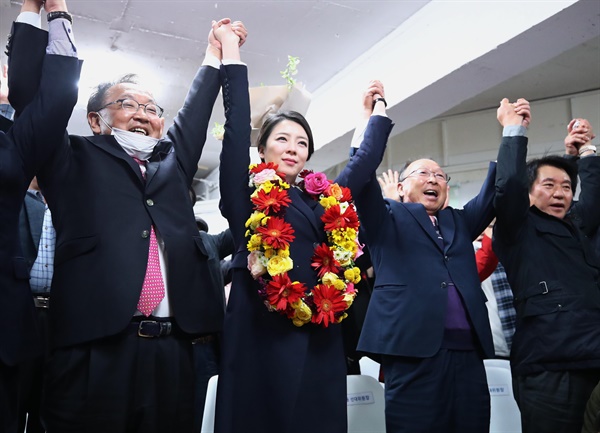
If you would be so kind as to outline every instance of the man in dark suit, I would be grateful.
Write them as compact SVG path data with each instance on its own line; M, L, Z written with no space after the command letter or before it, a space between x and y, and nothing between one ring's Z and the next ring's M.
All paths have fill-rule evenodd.
M371 254L376 280L358 346L359 350L381 355L386 391L386 426L388 432L487 432L489 428L490 404L483 358L493 356L493 347L484 296L481 291L474 257L472 243L493 218L494 178L493 164L479 194L460 210L445 206L448 177L437 163L429 159L421 159L413 162L402 172L398 188L402 202L383 199L376 177L376 170L382 160L391 123L385 116L385 103L382 83L372 82L364 98L364 112L370 119L361 145L344 172L348 180L339 182L351 186ZM528 105L524 103L515 108L527 116Z
M494 233L494 249L505 268L514 296L517 319L511 354L514 393L521 412L523 433L556 433L581 431L586 403L600 377L600 265L589 237L598 231L600 220L600 161L591 142L593 135L588 121L579 118L581 125L569 133L575 135L570 145L576 152L575 161L554 154L526 162L527 143L503 143L500 150L496 187L497 222ZM578 175L581 180L581 189L578 201L574 203L573 197ZM500 157L513 163L500 165ZM571 150L565 140L567 154Z
M51 26L56 30L48 42L48 54L44 54L41 63L43 68L35 87L37 91L35 96L6 133L0 131L0 327L5 330L0 337L0 432L17 432L17 370L20 363L39 354L40 350L39 336L35 324L34 306L29 287L27 267L21 253L18 232L18 219L24 196L30 181L35 173L60 141L77 98L77 83L81 66L74 51L64 53L56 49L56 41L61 40L70 41L68 34L58 28L62 24L60 19ZM64 3L54 0L48 0L45 7L50 11L66 11Z
M164 138L162 110L151 93L128 76L113 82L100 84L88 102L88 120L94 137L68 136L38 173L39 182L52 211L57 237L50 317L51 356L47 365L46 380L45 419L49 433L75 431L98 432L114 431L175 432L190 431L193 423L194 403L192 340L221 331L224 310L222 291L206 283L207 257L202 250L188 193L204 144L208 122L219 88L220 50L209 43L204 64L197 73L184 104ZM37 71L13 72L10 76L23 82ZM13 44L27 35L13 35ZM239 23L237 27L245 38L245 29Z
M19 369L19 431L32 433L45 431L41 423L40 408L42 393L44 355L47 351L48 314L51 284L53 269L55 242L55 232L51 219L51 214L37 183L35 176L26 193L19 219L19 232L22 250L30 276L30 285L36 309L37 320L42 338L41 347L44 354L34 359L23 363Z

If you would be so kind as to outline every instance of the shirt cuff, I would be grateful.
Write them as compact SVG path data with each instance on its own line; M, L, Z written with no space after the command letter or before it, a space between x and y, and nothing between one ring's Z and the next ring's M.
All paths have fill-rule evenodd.
M246 64L240 60L228 59L223 59L222 64L225 65L241 65L246 66Z
M25 23L41 29L41 15L34 12L28 11L24 11L26 12L21 12L18 16L16 20L16 22Z
M11 105L7 104L0 104L0 116L4 117L9 120L13 120L15 111Z
M522 136L526 136L527 130L524 126L520 125L508 125L503 128L503 136L506 137Z
M48 45L46 49L47 54L51 54L74 57L77 57L77 50L74 44L74 37L71 23L66 19L62 18L58 18L48 22L48 29L49 33L48 40Z
M216 69L220 69L221 62L218 58L211 54L206 54L204 59L202 63L202 66L208 66L212 67Z
M364 134L366 130L366 128L368 124L369 119L365 119L359 123L355 129L351 142L351 148L356 148L357 150L360 146L364 138Z

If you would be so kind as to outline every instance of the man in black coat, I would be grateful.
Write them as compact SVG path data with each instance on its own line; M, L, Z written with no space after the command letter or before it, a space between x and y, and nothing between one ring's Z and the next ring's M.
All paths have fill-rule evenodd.
M576 165L561 156L547 156L526 163L527 145L518 142L502 143L498 160L495 203L497 218L494 235L494 250L505 267L514 295L517 319L511 354L511 363L515 397L520 407L523 433L548 433L577 432L581 430L585 405L594 387L600 379L600 297L599 283L600 267L588 237L596 231L600 222L600 160L593 145L587 139L573 144L577 151ZM581 191L578 202L572 203L578 173L581 180ZM508 101L503 101L498 113L510 112ZM582 127L581 133L585 136L586 128Z

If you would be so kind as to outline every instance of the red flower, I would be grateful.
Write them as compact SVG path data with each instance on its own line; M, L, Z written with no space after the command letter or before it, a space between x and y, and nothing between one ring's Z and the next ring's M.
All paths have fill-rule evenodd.
M329 323L335 323L335 314L344 311L348 308L348 304L344 301L342 292L331 286L321 284L316 286L312 292L317 314L313 314L311 321L318 324L322 323L324 327L328 327Z
M262 235L263 242L275 249L279 249L287 247L294 239L294 230L289 223L288 223L281 218L275 217L270 217L267 222L266 226L257 227L256 231Z
M301 283L291 281L287 273L273 276L272 280L267 283L266 288L267 297L269 304L273 305L278 311L284 311L293 303L301 299L305 291L305 286Z
M342 186L340 186L340 187L342 191L342 198L338 201L343 202L350 202L352 199L352 197L350 189L346 187Z
M276 171L277 171L278 165L272 162L262 162L250 170L250 173L258 173L266 169L272 169Z
M325 231L332 231L336 229L349 228L357 229L359 226L358 217L352 205L348 207L342 215L340 212L340 205L335 205L326 210L321 218L325 225Z
M322 244L316 247L314 251L315 253L312 259L311 266L317 270L318 270L318 278L322 278L325 273L330 272L338 274L341 264L334 258L333 252L326 243L322 243Z
M263 190L259 190L256 196L252 197L252 201L255 205L255 209L261 211L266 215L279 213L282 207L287 207L291 201L286 190L283 190L277 187L273 187L269 193L267 193Z

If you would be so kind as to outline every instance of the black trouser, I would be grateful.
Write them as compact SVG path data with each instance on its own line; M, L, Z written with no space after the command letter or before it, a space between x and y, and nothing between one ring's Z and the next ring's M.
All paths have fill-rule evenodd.
M413 358L382 355L382 365L384 374L386 403L385 412L387 433L423 433L427 432L462 433L488 433L490 420L490 398L483 361L476 351L465 351L442 349L431 358Z
M73 432L100 433L184 433L193 431L194 377L191 338L176 332L167 336L148 338L138 336L138 331L132 324L127 330L119 335L54 351L49 359L45 376L44 417L48 433L69 433Z
M530 375L513 377L513 387L515 398L521 412L522 433L581 433L586 404L594 388L600 380L600 369L583 370L547 371Z
M47 348L48 337L47 333L48 329L48 308L36 308L36 313L43 345L43 355L20 364L18 370L18 399L19 403L18 418L18 432L37 433L41 433L45 432L41 419L41 407L43 380L44 363L47 358L48 346Z
M8 366L0 361L0 433L15 433L17 430L17 383L16 379L17 375L17 367Z

